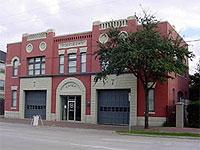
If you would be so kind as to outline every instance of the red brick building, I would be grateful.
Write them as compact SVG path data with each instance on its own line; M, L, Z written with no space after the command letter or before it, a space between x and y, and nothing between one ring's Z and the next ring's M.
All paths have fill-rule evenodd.
M128 32L135 32L139 26L133 17L128 17L127 19L123 19L110 22L103 22L97 21L93 23L92 31L67 35L56 36L54 30L48 30L44 32L32 34L23 34L21 42L8 44L7 47L6 73L5 102L5 117L20 118L30 118L36 114L41 115L43 119L49 120L78 122L89 123L112 124L119 124L144 125L144 93L141 85L135 76L131 74L126 74L118 76L110 75L106 84L99 82L95 85L93 80L96 73L100 71L100 67L98 61L95 57L94 53L98 48L97 41L104 43L109 39L105 32L111 25L112 22L114 26L121 26L122 35ZM150 91L149 95L150 107L150 125L154 126L161 125L166 119L166 106L175 104L180 97L187 98L188 92L188 78L184 76L177 76L174 80L170 79L164 83L157 83L154 88ZM177 34L167 21L159 23L159 31L161 35L166 36L170 30Z

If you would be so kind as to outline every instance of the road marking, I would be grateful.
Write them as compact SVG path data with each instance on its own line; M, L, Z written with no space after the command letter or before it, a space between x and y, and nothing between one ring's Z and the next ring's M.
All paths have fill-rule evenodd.
M132 143L136 143L134 142L138 143L147 144L152 144L152 142L145 142L137 141L131 140L133 141L128 140L116 139L102 139L103 141L116 142L121 142Z
M133 141L128 140L114 139L102 139L103 141L114 142L130 143L143 144L152 144L152 141L147 141L143 142L145 141L131 140ZM156 143L159 144L167 145L168 146L173 145L173 142L166 142L168 143L164 142L166 143L159 141L157 142ZM155 140L154 142L155 144Z
M108 147L102 146L88 145L82 144L72 143L68 143L75 146L86 147L88 147L97 149L101 149L114 150L128 150L126 149L121 149Z

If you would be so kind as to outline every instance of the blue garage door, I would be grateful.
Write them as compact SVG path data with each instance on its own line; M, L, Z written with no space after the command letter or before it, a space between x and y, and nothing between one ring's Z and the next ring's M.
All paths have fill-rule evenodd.
M123 125L127 125L129 122L129 109L130 111L129 102L129 97L128 99L129 94L129 90L101 90L99 91L98 92L98 123L101 124L108 124Z
M46 91L26 91L25 94L25 118L30 118L34 116L32 115L39 115L43 118L41 119L46 119Z

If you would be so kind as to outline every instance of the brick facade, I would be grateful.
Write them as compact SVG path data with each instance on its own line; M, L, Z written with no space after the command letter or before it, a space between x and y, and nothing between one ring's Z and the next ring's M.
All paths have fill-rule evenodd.
M54 30L48 30L45 32L34 34L23 34L21 42L17 43L8 44L7 48L6 73L5 104L5 117L15 117L24 118L24 103L25 99L23 93L27 90L41 90L42 84L44 84L38 80L46 79L50 79L46 86L50 94L47 99L49 115L46 119L49 120L59 120L57 115L61 115L56 113L60 107L55 105L61 104L57 102L60 101L60 97L59 93L65 93L66 89L61 88L70 88L65 86L62 87L61 82L69 78L73 84L71 88L74 86L74 90L79 87L83 86L85 90L84 92L80 90L79 96L82 94L82 106L86 109L82 112L84 116L84 122L93 123L97 123L97 112L96 99L94 94L98 88L93 86L93 78L94 74L100 71L99 63L94 54L98 47L99 36L107 31L109 27L109 22L101 22L97 21L93 23L92 31L68 35L56 36ZM156 125L155 120L158 120L159 125L165 120L166 114L166 105L173 105L173 98L176 102L178 98L177 94L180 90L184 94L183 97L188 98L188 77L177 76L174 80L170 79L164 83L157 83L155 89L155 111L149 115L153 118L153 124ZM141 83L133 75L133 85L129 85L128 80L121 78L120 79L121 84L114 87L112 85L104 87L107 89L114 89L117 87L121 89L134 89L133 95L131 101L130 110L132 115L133 125L140 125L142 121L141 117L144 116L144 94ZM39 57L44 55L45 59L45 73L42 75L32 76L28 75L28 69L29 65L28 60L35 57ZM133 17L129 17L126 19L115 21L116 25L121 24L120 31L135 32L140 26ZM71 53L76 53L76 73L68 73L68 55ZM159 23L159 32L165 37L173 28L166 22ZM86 72L81 73L81 60L80 55L83 51L86 52ZM59 55L64 53L64 74L59 74ZM16 106L12 107L12 90L13 85L17 90ZM13 76L14 60L18 60L18 72L17 76ZM26 84L31 84L26 88L33 87L28 89L20 86L28 86L21 83L27 80ZM175 89L175 96L172 92L172 89ZM41 45L43 41L47 45ZM60 87L60 91L58 91L58 87Z

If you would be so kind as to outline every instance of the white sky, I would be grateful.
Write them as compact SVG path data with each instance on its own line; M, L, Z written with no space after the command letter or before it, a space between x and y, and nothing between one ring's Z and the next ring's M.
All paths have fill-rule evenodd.
M134 15L134 12L141 13L140 3L144 9L149 10L161 21L169 21L173 25L174 25L178 33L182 35L186 41L191 40L195 40L200 39L200 0L169 0L165 1L159 0L0 0L0 49L6 52L6 47L7 43L9 43L21 41L22 35L24 33L33 33L38 32L45 31L50 28L55 29L57 35L62 34L67 34L77 32L89 31L92 30L92 22L97 20L104 21L108 21L114 19L119 19ZM190 64L190 73L194 73L196 65L200 59L200 41L195 42L189 42L189 50L193 52L196 56L194 60Z

